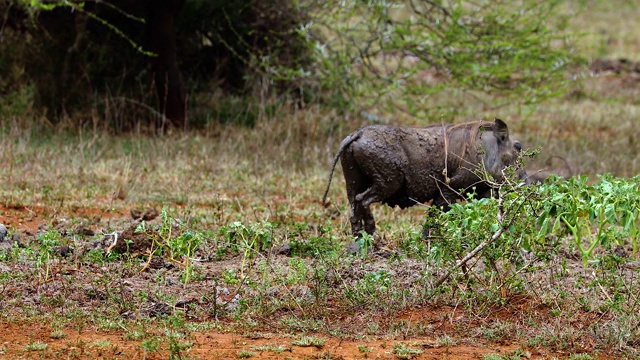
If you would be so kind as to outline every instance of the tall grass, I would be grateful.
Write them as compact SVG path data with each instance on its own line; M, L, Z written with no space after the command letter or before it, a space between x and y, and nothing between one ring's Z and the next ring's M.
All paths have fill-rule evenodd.
M574 15L569 25L570 29L579 36L577 49L591 58L624 58L637 60L640 53L640 39L637 35L638 25L636 19L640 14L640 5L635 2L620 0L609 1L605 0L597 0L589 1L573 0L564 2L566 10Z
M227 189L243 189L248 185L231 182L234 173L240 172L256 181L268 181L265 177L295 178L301 174L323 177L327 175L331 161L342 138L355 129L371 121L361 116L339 116L329 109L314 107L298 111L283 105L276 112L277 116L259 121L253 128L213 123L199 131L179 132L165 136L143 136L136 134L113 136L101 130L85 131L77 134L43 132L41 126L19 126L5 120L1 130L0 158L6 170L2 186L6 189L17 187L32 191L46 183L73 175L71 183L57 183L55 187L65 192L75 189L96 192L104 196L116 191L116 186L124 186L137 201L150 200L153 193L177 194L186 181L191 189L199 189L213 182ZM477 115L456 119L441 119L436 121L453 122L501 117L508 123L512 132L529 148L542 147L542 154L533 161L542 163L550 155L564 156L581 173L591 175L608 172L618 176L630 176L638 173L639 145L636 139L635 122L640 112L640 104L635 103L635 88L608 89L606 84L620 80L611 76L588 81L584 91L590 94L580 99L561 99L545 104L524 116L518 108L506 108L491 113L478 108ZM400 125L411 121L389 117L389 123ZM414 119L414 123L435 122L428 119Z

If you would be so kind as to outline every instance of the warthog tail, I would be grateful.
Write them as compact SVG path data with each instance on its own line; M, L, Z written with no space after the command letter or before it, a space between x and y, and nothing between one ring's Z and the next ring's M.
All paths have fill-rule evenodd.
M343 140L335 157L334 158L328 179L328 182L323 196L322 201L323 206L326 206L326 199L328 194L332 179L333 174L338 161L344 151L353 141L357 140L361 136L362 132L360 130L353 133L348 136Z

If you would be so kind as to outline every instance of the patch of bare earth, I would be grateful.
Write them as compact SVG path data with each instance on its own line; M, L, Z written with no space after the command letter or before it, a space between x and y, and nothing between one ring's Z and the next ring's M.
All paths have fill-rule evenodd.
M156 264L148 263L142 270L124 269L118 261L100 265L61 260L53 260L48 275L4 282L0 287L0 340L0 359L38 358L83 358L166 359L172 354L165 341L155 348L145 345L145 339L131 339L128 319L153 318L179 312L192 323L211 322L218 324L217 329L191 331L182 340L192 345L178 354L183 357L206 359L239 358L243 352L253 353L255 358L276 359L288 358L293 359L318 358L345 359L368 358L392 359L401 358L396 347L405 347L413 351L407 358L420 359L458 359L481 358L488 353L506 355L516 350L530 358L545 358L566 355L553 350L527 347L526 328L519 336L511 332L488 342L476 329L494 324L524 324L526 319L544 322L550 319L546 307L522 297L510 299L504 307L492 309L487 315L472 314L457 307L426 305L396 313L374 314L353 309L349 312L326 310L331 329L344 329L343 336L330 335L329 331L314 333L293 333L278 322L284 316L305 317L298 309L282 309L271 314L249 330L227 316L218 316L215 307L230 304L234 296L234 288L225 293L217 287L217 282L205 280L184 285L178 281L180 268L160 258ZM44 207L1 207L0 222L7 224L12 231L24 234L23 242L33 241L38 231L52 223L51 216ZM80 317L61 325L53 325L48 316L28 316L25 307L41 314L70 314L75 311L113 313L113 318L126 320L121 324L106 330ZM226 269L239 268L240 258L204 263L204 273L218 274ZM74 212L81 217L102 219L113 217L113 212L105 213L98 209L76 208ZM302 335L307 335L326 340L321 346L297 346L292 343ZM121 234L132 232L132 220L122 212L122 218L110 219L121 226ZM104 309L107 298L120 296L123 309ZM124 304L137 301L133 294L141 292L149 294L147 303L137 303L137 309ZM373 323L385 330L402 323L404 328L397 331L367 331L367 326ZM158 291L178 299L172 304L154 296ZM118 288L100 287L100 278L108 282ZM576 344L573 348L589 351L588 344ZM96 229L101 227L99 220L87 226ZM34 264L17 264L28 273L25 269ZM279 256L281 263L287 262L287 256ZM1 271L21 271L6 267Z
M91 329L84 329L79 332L73 329L65 329L63 338L51 339L51 328L46 324L28 324L4 323L0 326L3 335L1 346L3 350L2 358L8 359L31 358L79 358L160 359L169 358L169 352L165 349L146 353L139 341L126 340L123 335L116 332L105 333ZM228 332L208 331L191 334L192 348L182 355L186 357L208 359L238 358L238 353L243 350L255 352L257 358L274 359L290 358L295 359L302 359L329 353L336 359L372 358L393 359L397 357L392 353L394 340L344 340L321 334L317 335L327 339L321 348L291 345L294 338L273 333L262 334L265 338L257 339ZM445 347L435 344L433 339L425 338L402 340L413 348L419 349L423 352L413 357L417 359L458 359L479 358L488 353L506 354L518 347L514 345L468 344ZM27 346L38 342L49 344L46 349L38 351L27 351ZM282 350L260 350L260 348L278 347Z

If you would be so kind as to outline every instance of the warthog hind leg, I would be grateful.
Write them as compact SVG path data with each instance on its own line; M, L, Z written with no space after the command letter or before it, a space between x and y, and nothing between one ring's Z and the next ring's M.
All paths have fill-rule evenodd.
M363 224L364 210L360 203L353 202L351 208L351 214L350 221L351 225L352 233L354 237L359 237L360 233L363 229Z
M362 209L363 218L365 230L368 234L373 235L375 231L376 225L373 215L370 209L370 204L377 202L381 202L398 191L401 185L401 182L395 182L385 183L377 182L365 191L355 196L354 200Z

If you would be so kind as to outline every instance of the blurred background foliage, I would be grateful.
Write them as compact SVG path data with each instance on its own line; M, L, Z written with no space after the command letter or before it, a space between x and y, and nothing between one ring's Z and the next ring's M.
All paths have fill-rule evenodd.
M98 126L122 132L141 126L163 127L167 122L153 85L153 69L149 62L154 56L148 45L157 34L149 28L151 8L177 6L175 56L186 90L188 120L183 124L169 121L173 126L198 127L212 121L253 125L258 118L275 114L274 108L284 105L300 108L314 104L342 113L370 116L372 121L383 121L384 115L399 114L422 118L426 123L466 112L470 103L492 111L507 105L533 106L547 99L563 94L579 76L584 61L573 50L574 35L566 30L567 21L575 12L560 10L561 0L483 1L387 0L208 0L69 1L3 0L0 4L0 90L3 119L26 112L53 126Z

